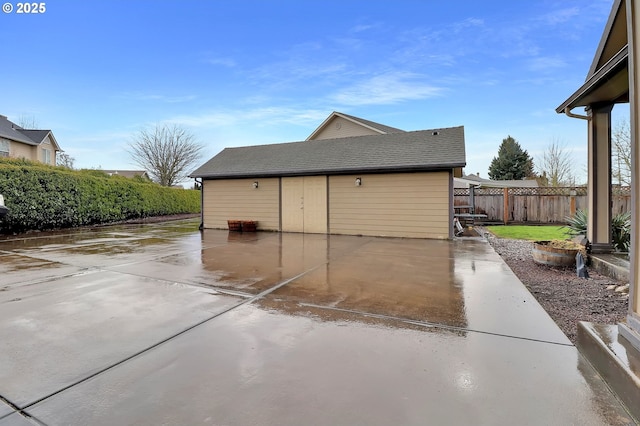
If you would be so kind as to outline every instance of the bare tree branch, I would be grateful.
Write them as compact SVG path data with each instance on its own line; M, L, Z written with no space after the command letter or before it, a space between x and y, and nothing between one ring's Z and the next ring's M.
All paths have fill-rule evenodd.
M74 165L75 159L69 155L63 152L58 152L56 156L56 162L58 166L67 167L65 168L73 169Z
M559 139L554 138L543 154L541 161L537 162L539 174L546 186L556 187L572 185L574 183L573 160L571 154L563 143Z
M164 186L172 186L185 179L190 171L194 168L202 153L203 146L195 141L195 137L187 130L178 126L156 125L154 129L140 131L129 145L129 153L136 164L145 169L154 181Z
M630 128L628 120L622 118L616 125L612 134L612 178L615 183L624 186L631 186L631 149Z
M31 130L38 129L38 123L35 117L36 116L31 115L21 114L16 124L22 128L24 129Z

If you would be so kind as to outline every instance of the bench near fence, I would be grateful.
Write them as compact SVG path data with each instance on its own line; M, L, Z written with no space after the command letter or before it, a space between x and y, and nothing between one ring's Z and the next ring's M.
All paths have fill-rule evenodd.
M579 209L585 210L587 206L587 187L541 187L537 188L474 188L474 206L470 205L469 188L454 188L454 206L456 214L481 214L487 217L482 221L499 223L565 224L565 217L571 216ZM630 211L631 193L629 187L613 187L612 191L613 215Z

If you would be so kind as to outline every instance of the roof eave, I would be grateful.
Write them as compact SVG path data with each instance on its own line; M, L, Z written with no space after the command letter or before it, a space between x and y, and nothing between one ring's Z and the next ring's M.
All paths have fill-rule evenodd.
M610 42L610 38L614 30L614 28L618 14L621 10L622 0L614 0L612 8L599 43L587 76L587 80L598 71L598 66L607 48L607 44Z
M359 173L366 174L397 173L430 172L452 170L452 169L466 166L466 162L456 162L458 163L436 164L429 165L397 166L366 168L350 168L327 170L306 170L282 172L269 172L247 173L228 174L194 173L188 176L191 178L214 179L229 179L286 177L320 175L334 175L357 174Z
M577 90L566 100L562 104L556 108L556 113L563 113L567 110L571 110L576 107L581 106L589 106L584 103L585 98L614 78L617 74L626 68L628 63L628 45L625 46L594 74Z
M61 148L57 142L57 141L52 132L53 131L49 131L48 136L50 136L51 141L52 141L56 151L60 151L64 152Z

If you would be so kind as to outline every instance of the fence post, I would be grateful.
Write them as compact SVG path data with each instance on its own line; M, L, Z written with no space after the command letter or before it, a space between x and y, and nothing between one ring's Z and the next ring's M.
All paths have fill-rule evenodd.
M573 217L575 215L576 211L576 196L577 192L576 190L572 188L570 191L570 215Z
M505 226L508 222L509 210L509 202L508 198L509 196L509 192L507 187L506 187L504 188L503 189L503 221Z

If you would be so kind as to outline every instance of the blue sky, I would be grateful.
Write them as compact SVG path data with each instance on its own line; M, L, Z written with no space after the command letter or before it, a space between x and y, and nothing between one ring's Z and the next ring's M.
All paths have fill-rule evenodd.
M465 125L467 173L479 172L484 178L503 138L512 135L536 160L553 140L561 141L576 157L576 174L585 175L587 123L558 114L553 110L584 82L613 0L503 1L351 0L299 1L150 1L47 1L44 15L21 15L14 13L0 13L0 44L2 52L0 112L13 121L32 116L41 128L51 128L63 150L72 156L78 168L136 169L125 149L138 130L160 123L179 124L189 129L206 147L203 162L225 147L304 140L332 111L336 110L406 130L416 130ZM626 111L617 107L614 124Z

